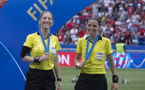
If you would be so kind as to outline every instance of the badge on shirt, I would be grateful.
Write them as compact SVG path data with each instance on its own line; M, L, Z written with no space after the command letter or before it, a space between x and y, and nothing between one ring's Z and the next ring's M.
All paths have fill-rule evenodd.
M100 60L98 61L102 60L103 56L104 53L98 52L97 53L96 58L98 59L96 60Z
M56 50L55 47L51 47L52 54L55 55L56 54Z

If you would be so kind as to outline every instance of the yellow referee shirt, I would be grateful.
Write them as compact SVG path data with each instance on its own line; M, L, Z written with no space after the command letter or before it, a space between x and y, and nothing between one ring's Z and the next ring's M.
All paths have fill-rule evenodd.
M48 70L53 69L54 65L54 60L56 52L56 51L61 49L59 42L57 37L51 34L50 36L50 40L49 53L49 60L45 61L47 60L45 60L39 63L30 63L30 68L44 70ZM31 48L30 55L31 53L31 57L34 57L32 58L43 56L41 55L45 53L45 49L43 43L41 39L41 37L39 33L40 32L38 32L28 35L26 40L23 46L25 46ZM48 39L49 38L45 39L45 42L48 47Z
M82 68L81 69L81 73L92 74L103 74L107 73L105 71L105 69L104 65L106 60L106 55L110 54L114 51L111 49L111 43L109 39L102 37L101 38L99 35L98 40L95 45L87 61L87 65L86 65ZM87 43L87 37L85 37L80 39L79 38L77 45L77 51L75 52L82 54L82 61L85 61L86 45ZM91 47L93 44L93 43L89 41L89 45L88 50L89 51Z

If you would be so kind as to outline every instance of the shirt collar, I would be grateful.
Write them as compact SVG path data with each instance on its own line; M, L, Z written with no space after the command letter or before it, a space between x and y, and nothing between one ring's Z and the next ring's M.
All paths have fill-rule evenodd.
M102 38L99 34L98 36L98 40L96 41L101 40L102 40ZM86 41L88 37L87 35L86 39ZM92 42L89 40L92 44L94 42Z
M38 33L37 31L37 35L40 35L39 31ZM51 32L50 35L51 37Z
M37 35L40 35L39 31L38 33L37 31ZM46 41L47 38L49 37L45 38ZM51 37L51 32L50 35Z

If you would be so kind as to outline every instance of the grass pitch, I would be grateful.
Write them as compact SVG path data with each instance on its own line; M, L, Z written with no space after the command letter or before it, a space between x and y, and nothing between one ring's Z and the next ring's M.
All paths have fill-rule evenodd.
M118 82L119 87L118 90L145 90L145 69L117 69L117 74L119 77L119 84ZM60 71L61 69L61 73L62 81L63 86L61 90L74 90L74 88L75 82L72 82L73 77L77 77L77 75L79 75L80 70L75 69L75 67L61 67ZM112 79L112 75L110 69L106 69L106 74L108 86L108 90L111 90ZM126 78L129 83L125 84L126 83L122 83L122 79L124 82Z

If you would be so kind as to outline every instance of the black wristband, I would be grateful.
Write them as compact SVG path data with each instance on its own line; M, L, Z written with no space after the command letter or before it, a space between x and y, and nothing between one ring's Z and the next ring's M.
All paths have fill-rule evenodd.
M62 82L62 78L57 78L57 82L58 81Z
M118 83L119 79L120 78L116 75L113 75L112 78L113 83Z
M35 57L34 60L35 63L40 63L39 59L41 58L39 57Z

